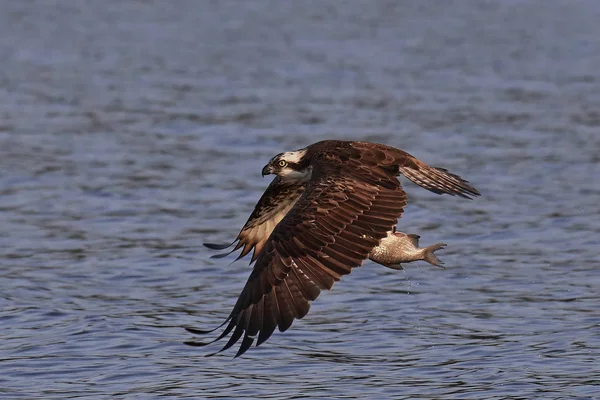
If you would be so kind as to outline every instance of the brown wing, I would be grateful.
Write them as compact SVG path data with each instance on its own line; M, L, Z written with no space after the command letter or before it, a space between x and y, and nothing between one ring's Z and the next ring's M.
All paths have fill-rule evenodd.
M275 227L279 223L292 207L305 189L305 184L291 180L284 180L277 175L267 188L257 203L252 213L233 243L226 244L204 243L204 246L213 249L222 250L238 242L231 252L213 256L210 258L220 258L226 256L244 246L238 258L239 259L247 255L254 247L254 252L251 259L251 263L256 259L258 255L262 250L268 238Z
M363 154L348 147L334 153L325 152L313 162L313 175L303 195L276 227L258 256L255 266L231 313L225 322L228 326L215 341L233 333L221 351L228 349L243 337L237 356L243 354L257 338L257 346L268 339L276 328L283 332L290 327L294 319L304 317L309 310L310 302L316 299L322 289L330 289L334 283L368 258L370 252L396 223L406 204L406 196L394 174L379 166L378 157L371 153ZM201 333L197 330L190 329L193 333Z
M445 168L430 167L410 154L399 149L385 145L362 142L352 142L352 146L363 153L371 152L379 159L380 165L393 169L397 168L397 172L402 174L410 180L420 186L436 194L446 194L455 195L469 199L473 196L479 196L480 192L472 186L465 180L456 175L449 172Z

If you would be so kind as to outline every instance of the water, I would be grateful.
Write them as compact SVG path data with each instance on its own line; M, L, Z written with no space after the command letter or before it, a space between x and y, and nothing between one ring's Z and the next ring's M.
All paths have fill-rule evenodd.
M594 0L573 2L540 0L468 2L159 2L89 2L5 1L0 14L0 308L0 397L8 399L294 398L499 399L600 399L600 205L600 7ZM423 263L409 264L405 272L391 271L369 262L317 299L307 317L235 361L232 353L205 359L208 349L188 347L184 326L214 327L227 316L250 271L245 261L228 266L230 259L212 261L201 242L232 240L268 182L259 173L270 156L326 138L371 140L401 147L430 164L444 166L470 180L484 195L473 201L437 196L406 182L410 203L399 228L420 234L423 245L443 241L450 245L439 254L449 268L442 270Z

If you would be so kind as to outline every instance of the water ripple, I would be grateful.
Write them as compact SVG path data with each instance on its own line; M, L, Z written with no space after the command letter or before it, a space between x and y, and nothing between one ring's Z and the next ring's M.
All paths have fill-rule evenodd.
M276 5L258 0L232 4L217 2L88 2L82 3L6 2L0 17L0 52L4 61L0 79L0 260L0 320L4 329L0 350L0 398L199 398L594 399L600 394L599 286L600 174L599 97L600 89L600 8L593 0L568 3L542 0L469 3L386 3L344 2L344 6L289 2ZM182 344L191 338L183 326L215 327L226 317L251 269L245 263L211 259L201 242L232 240L269 181L261 178L260 169L272 155L326 138L372 140L402 147L430 164L443 166L469 179L484 195L473 202L433 195L406 183L410 201L400 227L422 235L422 243L448 242L442 255L446 270L416 262L400 273L367 263L318 299L305 319L236 360L230 352L209 359L203 355L220 347L194 348Z

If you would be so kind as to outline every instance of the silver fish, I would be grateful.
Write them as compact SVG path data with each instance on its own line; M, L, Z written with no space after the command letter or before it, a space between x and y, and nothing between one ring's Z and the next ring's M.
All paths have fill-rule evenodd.
M379 245L373 249L369 256L370 260L392 269L399 270L403 269L401 263L423 260L435 266L442 267L443 262L434 255L435 251L442 249L447 245L444 243L439 243L422 248L418 248L420 236L415 234L406 234L395 230L388 232L388 236L382 239Z

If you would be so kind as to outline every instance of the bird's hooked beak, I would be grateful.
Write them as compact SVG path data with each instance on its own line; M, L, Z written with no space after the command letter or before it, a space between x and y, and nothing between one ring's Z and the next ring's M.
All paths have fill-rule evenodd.
M270 164L268 164L264 166L262 170L262 174L263 178L265 176L273 173Z

